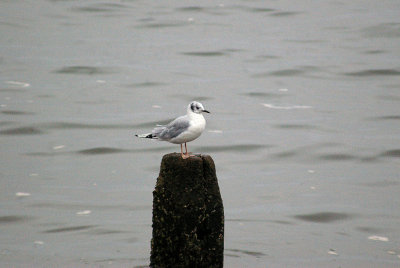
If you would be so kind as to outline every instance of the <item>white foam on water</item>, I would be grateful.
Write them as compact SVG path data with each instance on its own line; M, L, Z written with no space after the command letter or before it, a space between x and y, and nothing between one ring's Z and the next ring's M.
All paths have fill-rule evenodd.
M30 84L25 82L13 81L6 81L7 84L21 87L25 88L30 86Z
M297 109L311 109L312 107L313 106L301 105L284 106L280 106L272 104L262 103L263 106L267 108L274 109L288 110Z
M219 133L219 134L224 132L221 130L208 130L209 133Z
M328 252L328 254L333 255L338 255L338 253L336 253L336 251L332 249L331 248Z
M83 210L85 211L80 211L75 214L79 215L87 215L91 214L91 211L89 210Z
M18 197L26 197L32 195L30 193L24 192L17 192L15 195Z
M368 238L369 240L378 241L387 242L390 240L386 237L378 236L376 235L372 235L374 236L369 236Z

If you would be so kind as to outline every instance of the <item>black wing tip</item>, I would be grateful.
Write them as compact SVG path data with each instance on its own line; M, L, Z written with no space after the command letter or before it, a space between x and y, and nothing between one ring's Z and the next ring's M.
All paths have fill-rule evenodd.
M150 134L146 135L146 134L141 135L135 134L136 137L142 138L146 138L153 139L157 137L152 134Z

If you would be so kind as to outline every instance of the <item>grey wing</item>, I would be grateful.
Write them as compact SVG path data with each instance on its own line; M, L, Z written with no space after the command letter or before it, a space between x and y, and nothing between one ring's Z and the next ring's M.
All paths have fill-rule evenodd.
M188 119L187 116L182 116L177 118L171 122L167 125L159 128L160 134L159 132L158 137L162 140L169 140L174 138L178 136L183 132L188 129L188 128L190 124ZM155 130L158 129L157 127Z

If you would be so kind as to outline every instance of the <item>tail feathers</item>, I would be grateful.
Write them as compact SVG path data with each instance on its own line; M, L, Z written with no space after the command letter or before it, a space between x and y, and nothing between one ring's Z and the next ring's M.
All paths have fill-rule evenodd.
M137 134L135 135L136 137L143 138L155 139L158 138L151 133L146 133L148 134Z

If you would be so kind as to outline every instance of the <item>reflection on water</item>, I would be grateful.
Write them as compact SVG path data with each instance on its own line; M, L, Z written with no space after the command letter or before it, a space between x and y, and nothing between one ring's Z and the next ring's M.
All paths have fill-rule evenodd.
M324 267L328 266L359 267L394 267L398 264L400 185L399 159L400 155L400 102L399 4L395 1L357 3L349 2L262 1L204 2L188 4L184 2L98 1L74 1L40 0L34 4L21 1L3 1L0 11L0 153L0 219L1 231L0 266L15 267L38 266L85 266L146 267L149 263L151 229L152 195L162 155L180 150L179 145L135 139L134 134L147 132L158 124L166 124L184 112L188 101L199 100L213 113L206 116L207 127L201 137L187 145L193 153L211 154L215 162L225 209L225 266L230 267Z

